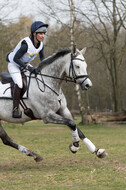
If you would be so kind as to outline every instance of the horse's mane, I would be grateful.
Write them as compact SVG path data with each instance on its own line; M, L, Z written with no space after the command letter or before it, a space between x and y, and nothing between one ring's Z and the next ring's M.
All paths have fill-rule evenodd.
M36 71L39 71L46 66L50 64L60 57L65 55L71 52L71 48L63 48L65 49L61 49L59 50L51 56L50 56L42 61L40 63L36 69L38 70Z

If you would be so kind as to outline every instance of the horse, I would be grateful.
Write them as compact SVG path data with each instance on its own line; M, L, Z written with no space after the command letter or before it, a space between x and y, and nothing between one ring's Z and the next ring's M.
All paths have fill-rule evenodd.
M107 154L104 149L98 149L83 133L75 123L71 113L67 106L67 102L64 94L61 88L61 85L64 80L66 81L78 83L82 90L87 90L92 87L92 83L87 73L87 64L84 57L85 52L87 48L80 50L75 47L73 51L71 48L63 48L58 51L45 59L39 63L39 64L36 68L36 74L31 74L27 71L25 74L27 77L27 81L31 80L30 81L28 87L28 98L24 99L25 103L32 111L34 115L34 118L31 118L25 114L23 108L20 106L22 113L22 118L12 118L12 111L13 103L12 99L2 98L0 100L0 121L3 120L8 122L15 123L22 123L30 121L34 119L42 120L46 123L50 123L61 124L67 125L71 130L72 134L72 142L69 146L69 148L72 153L76 153L79 149L79 142L81 139L91 153L95 153L98 158L104 158ZM28 156L33 157L36 162L40 162L43 158L38 154L29 149L22 145L15 143L8 135L2 126L1 121L0 124L0 137L3 143L4 144L14 148ZM5 90L5 84L0 83L0 87L1 91L10 91L9 88Z

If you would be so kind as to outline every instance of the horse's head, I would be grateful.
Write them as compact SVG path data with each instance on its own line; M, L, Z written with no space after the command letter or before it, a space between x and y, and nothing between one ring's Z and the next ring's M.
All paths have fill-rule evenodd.
M85 90L89 89L92 85L92 83L89 78L86 71L87 67L87 65L83 55L85 54L86 48L85 48L80 51L78 49L74 48L74 52L73 50L72 53L70 48L64 48L66 49L62 49L42 61L36 69L36 73L37 71L39 73L45 66L46 68L45 73L47 74L45 75L51 78L60 79L64 79L59 77L63 76L62 77L66 75L71 78L80 85L83 90L85 89ZM71 55L71 59L70 61L68 57ZM65 61L64 59L65 55L67 55ZM51 76L47 75L51 72ZM67 64L63 64L63 62L65 63ZM58 62L57 60L58 58ZM49 64L49 68L48 66ZM57 68L59 69L56 69Z
M70 78L73 78L75 82L78 82L76 83L80 84L82 90L86 90L90 88L91 86L92 88L92 83L87 74L87 64L85 60L83 55L85 54L86 48L84 48L80 51L74 48L73 52L71 54L71 61L69 69L67 67L67 71L66 71Z

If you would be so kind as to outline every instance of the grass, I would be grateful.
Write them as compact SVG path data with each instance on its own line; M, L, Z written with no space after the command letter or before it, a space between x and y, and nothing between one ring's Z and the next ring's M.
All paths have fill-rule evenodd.
M30 157L28 157L16 150L10 147L4 145L0 141L0 190L25 190L23 189L32 190L65 190L69 189L74 190L126 190L126 142L125 138L126 130L126 125L110 125L106 124L102 125L91 125L87 126L83 125L79 125L80 128L84 133L97 147L101 148L105 148L109 155L106 158L102 159L97 158L95 155L91 154L82 142L80 142L80 149L77 154L72 154L69 150L68 146L72 141L71 133L69 129L65 126L61 125L54 125L50 124L46 125L41 122L29 122L23 125L10 124L6 123L3 124L4 128L8 134L13 140L19 144L23 145L44 157L44 161L37 163ZM79 123L79 120L76 120L76 123Z

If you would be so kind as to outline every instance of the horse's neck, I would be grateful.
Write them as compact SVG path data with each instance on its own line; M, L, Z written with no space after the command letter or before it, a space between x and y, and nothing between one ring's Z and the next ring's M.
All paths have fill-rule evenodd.
M65 61L59 59L57 60L46 67L42 70L44 72L49 75L59 77L61 77L63 73L65 70Z
M63 79L65 77L65 73L66 65L67 62L65 58L63 59L64 58L60 58L58 59L49 65L45 67L42 71L42 73L53 77L61 78ZM62 81L62 80L58 80L54 78L51 78L52 84L53 86L53 84L59 87L61 85Z

